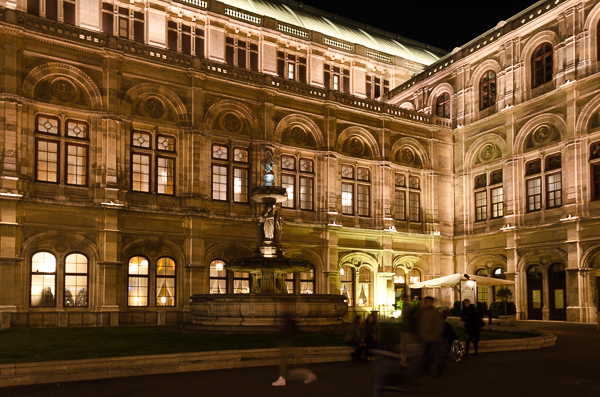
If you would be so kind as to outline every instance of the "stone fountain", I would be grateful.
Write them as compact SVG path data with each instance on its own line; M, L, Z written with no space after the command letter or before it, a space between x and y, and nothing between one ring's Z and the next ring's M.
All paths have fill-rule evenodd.
M190 313L193 325L215 331L240 332L274 332L290 315L303 329L317 331L338 329L343 323L342 319L348 309L344 296L324 294L287 294L285 280L288 273L297 273L315 269L311 263L301 259L284 257L281 247L282 226L278 204L287 198L286 189L273 184L275 177L273 170L273 153L270 148L262 147L264 157L261 163L264 168L263 185L253 188L251 195L253 201L262 205L257 227L258 243L254 256L235 260L225 267L230 271L251 273L250 294L200 294L191 296Z

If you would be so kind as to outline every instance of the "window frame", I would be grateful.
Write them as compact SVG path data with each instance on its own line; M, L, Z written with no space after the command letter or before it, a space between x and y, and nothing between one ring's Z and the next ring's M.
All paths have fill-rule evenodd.
M554 169L553 172L545 173L544 180L545 178L545 193L546 203L545 209L550 209L562 207L563 202L562 201L562 172L561 170L554 172ZM549 205L550 201L550 197L551 193L555 193L556 192L560 192L560 199L559 197L560 204L556 204L551 206ZM559 189L550 190L550 183L549 178L558 175L558 182L560 185ZM555 203L556 203L557 199L555 195L554 199Z
M355 288L356 284L356 271L357 269L349 264L345 264L340 267L340 273L343 268L344 275L340 274L340 295L345 295L341 292L344 291L343 285L347 286L346 287L345 291L351 291L351 296L346 295L348 301L347 302L348 307L355 307L356 299L356 292ZM350 272L349 276L346 276L347 269ZM346 277L350 280L341 279ZM352 288L348 288L349 285Z
M61 153L61 148L60 139L48 139L44 138L36 137L35 142L35 166L34 168L35 178L34 178L36 182L49 183L57 185L60 185L61 169L61 159L60 161ZM38 175L39 167L39 142L53 143L57 145L56 158L56 181L47 181L39 179Z
M421 217L420 198L421 194L420 191L413 191L409 190L409 221L411 222L418 223L422 223L421 221ZM418 199L417 200L418 204L416 208L416 211L418 219L413 221L412 217L412 213L413 205L412 207L410 198L414 195L416 195Z
M487 195L487 186L482 189L474 191L475 203L475 222L483 222L488 220L487 214L488 209L487 202L488 198ZM483 200L483 205L480 204L478 196L482 194L484 195ZM483 210L481 211L478 210L483 208Z
M176 259L173 257L168 255L164 255L157 258L155 262L154 271L154 282L155 290L153 294L156 300L155 302L155 306L157 309L162 308L170 308L177 307L178 300L177 293L178 288L177 287L177 270L178 268ZM159 305L158 301L160 289L158 283L159 279L173 279L173 305ZM158 264L161 259L168 259L173 261L174 265L173 276L165 275L158 275Z
M444 92L439 94L436 98L436 117L444 118L447 119L451 118L451 108L450 104L451 98L450 94L448 92ZM440 108L442 114L440 116Z
M53 253L49 251L41 249L34 252L32 254L29 261L29 308L33 308L35 309L42 308L40 309L49 308L57 308L58 302L58 264L58 260L57 256ZM54 296L53 298L54 302L52 306L48 306L40 305L34 306L32 303L32 299L33 275L53 275L54 279ZM47 272L41 272L33 273L33 258L40 253L44 253L50 255L54 258L54 272L51 273Z
M525 179L526 187L526 212L529 213L534 212L541 211L543 207L542 199L543 195L542 186L542 174L535 174L537 175ZM529 183L537 179L539 186L539 190L540 190L539 194L530 194L530 188ZM534 201L534 209L530 209L530 198L532 197L534 198L539 196L539 208L535 208L535 198Z
M67 185L72 186L89 187L89 145L81 143L70 142L66 141L65 144L65 153L64 157L65 167L64 184ZM69 146L80 147L84 148L86 152L85 157L86 161L85 170L85 183L81 184L75 183L69 183L69 165L68 161L70 155L68 150Z
M63 308L71 309L76 308L89 308L90 294L89 284L90 272L90 260L87 254L77 251L67 253L64 257L63 288L63 298L62 296L63 304ZM69 306L65 305L67 282L67 276L77 276L85 275L86 279L86 305L76 306L78 305ZM67 273L67 259L72 255L76 255L78 254L83 256L86 260L86 273Z
M549 42L544 42L537 45L531 54L531 88L533 89L542 86L554 80L554 46ZM540 84L536 84L536 70L535 66L537 60L541 62L541 71L542 75ZM548 56L550 58L549 63L551 72L549 79L545 72L547 65L547 60ZM550 48L550 52L544 52L544 48L547 44ZM541 54L536 57L535 55L539 48L541 50Z
M497 88L497 74L493 69L488 70L481 76L479 84L479 107L480 111L491 107L496 104ZM484 104L483 95L487 88L487 99ZM494 87L494 95L492 99L491 90L492 84ZM489 79L484 82L483 79L487 77ZM491 74L493 74L493 78L488 77Z
M230 285L228 274L228 270L226 268L226 260L219 258L215 258L210 261L208 268L208 293L212 295L217 295L228 294ZM223 267L224 277L214 277L210 275L211 267L214 262L223 262ZM215 293L211 292L211 280L225 280L225 287L224 291L220 294Z
M151 307L150 302L151 290L150 280L151 266L151 262L147 256L139 254L135 254L130 256L127 262L127 292L126 296L128 308L136 308L140 307L143 308L147 308ZM129 291L131 287L130 280L132 277L137 278L145 278L147 282L146 283L146 305L130 305L129 298ZM130 272L130 263L132 259L137 257L142 258L146 260L148 264L148 272L144 275L132 275Z

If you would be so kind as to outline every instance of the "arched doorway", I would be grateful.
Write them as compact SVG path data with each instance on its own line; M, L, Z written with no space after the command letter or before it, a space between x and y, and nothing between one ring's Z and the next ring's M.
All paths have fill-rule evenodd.
M566 321L566 273L563 265L559 263L556 263L551 265L548 271L549 304L549 314L550 320L562 321Z
M527 285L528 319L543 320L543 288L542 267L538 265L532 265L527 270Z

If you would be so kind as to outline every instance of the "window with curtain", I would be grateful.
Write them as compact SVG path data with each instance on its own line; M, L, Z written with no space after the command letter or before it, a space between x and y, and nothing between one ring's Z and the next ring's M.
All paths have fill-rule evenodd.
M164 257L159 259L158 258L156 270L156 306L175 306L176 292L176 264L174 260L168 257Z
M214 260L210 263L209 270L209 294L223 294L227 293L227 273L225 269L225 263L221 260Z
M346 301L349 307L354 307L354 279L355 281L354 273L354 269L349 266L342 266L339 273L340 277L340 294L346 296Z
M357 301L359 306L372 306L371 291L372 293L372 278L371 271L369 268L362 266L359 271L358 288L358 297Z

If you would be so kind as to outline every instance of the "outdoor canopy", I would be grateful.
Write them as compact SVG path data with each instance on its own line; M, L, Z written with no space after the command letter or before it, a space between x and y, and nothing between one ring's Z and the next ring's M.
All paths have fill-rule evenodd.
M451 275L441 277L409 285L411 289L426 288L434 288L453 287L459 285L461 281L469 280L464 273L456 273ZM500 279L481 276L468 275L472 280L477 282L477 285L493 286L496 285L510 285L514 284L514 281Z

